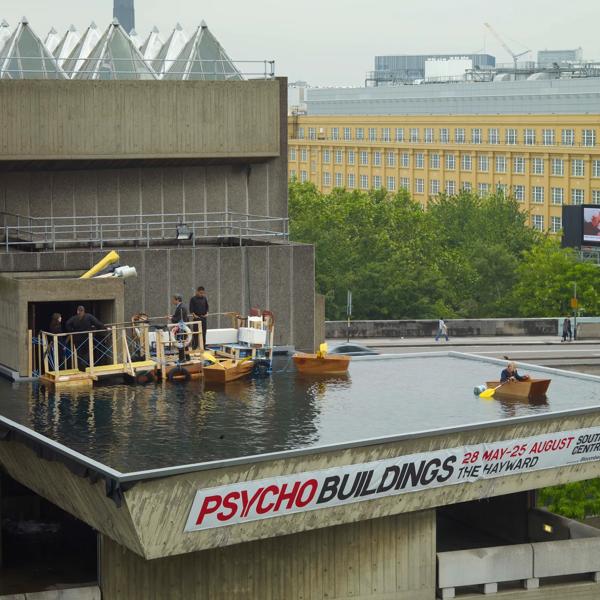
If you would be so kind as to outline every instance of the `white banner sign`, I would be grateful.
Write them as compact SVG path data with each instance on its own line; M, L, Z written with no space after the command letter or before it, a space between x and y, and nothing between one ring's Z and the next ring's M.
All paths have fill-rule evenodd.
M600 427L545 434L527 438L408 455L361 464L356 464L253 481L246 481L197 491L185 528L187 532L214 528L390 496L421 490L586 462L600 460Z

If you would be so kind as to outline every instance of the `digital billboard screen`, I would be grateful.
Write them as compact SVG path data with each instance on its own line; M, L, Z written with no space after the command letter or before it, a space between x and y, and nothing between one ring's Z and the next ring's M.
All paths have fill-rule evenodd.
M583 244L596 244L600 245L600 206L584 206L583 211Z

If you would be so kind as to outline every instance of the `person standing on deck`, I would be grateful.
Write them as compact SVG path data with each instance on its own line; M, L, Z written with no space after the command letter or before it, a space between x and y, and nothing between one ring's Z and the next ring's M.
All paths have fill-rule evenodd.
M183 298L181 294L174 294L172 298L172 303L175 307L173 314L170 318L171 323L174 324L181 322L188 323L188 312L186 307L183 303Z
M195 294L190 300L189 305L190 314L194 321L199 322L202 329L203 346L206 347L207 317L209 306L204 287L199 285ZM196 350L199 346L199 339L198 326L196 323L193 327L194 335L193 334L192 348Z
M443 318L440 318L438 322L438 331L435 340L437 342L441 336L445 336L447 342L448 340L449 342L448 330L447 326L445 323Z
M73 336L75 346L77 351L78 359L78 365L80 370L84 370L90 363L88 337L82 332L88 332L96 330L105 330L105 325L92 314L86 312L84 307L80 305L77 308L76 314L67 320L66 325L66 331L74 333L81 332L80 335Z
M566 342L568 336L568 341L571 342L572 340L572 329L571 322L569 316L565 316L564 321L563 319L562 338L561 342Z

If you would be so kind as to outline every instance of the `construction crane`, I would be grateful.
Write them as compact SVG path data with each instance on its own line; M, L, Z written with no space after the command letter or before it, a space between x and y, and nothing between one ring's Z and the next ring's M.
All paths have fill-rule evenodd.
M507 52L512 56L514 64L514 72L515 80L517 75L518 63L518 59L523 56L530 52L530 50L515 54L488 22L483 24L492 34L498 41Z

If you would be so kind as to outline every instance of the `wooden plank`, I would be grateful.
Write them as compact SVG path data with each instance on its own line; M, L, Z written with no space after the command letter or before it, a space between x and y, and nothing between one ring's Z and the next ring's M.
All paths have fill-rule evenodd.
M112 360L113 364L119 363L117 339L116 328L117 327L113 326L112 325L111 330L112 353Z
M57 336L54 335L52 336L53 340L54 363L55 369L55 376L58 376L60 369L60 356Z
M94 352L93 335L92 333L88 333L88 350L89 366L87 370L86 368L86 372L89 368L89 372L93 375L94 371Z
M33 377L33 333L31 329L28 329L27 345L28 353L28 377Z

